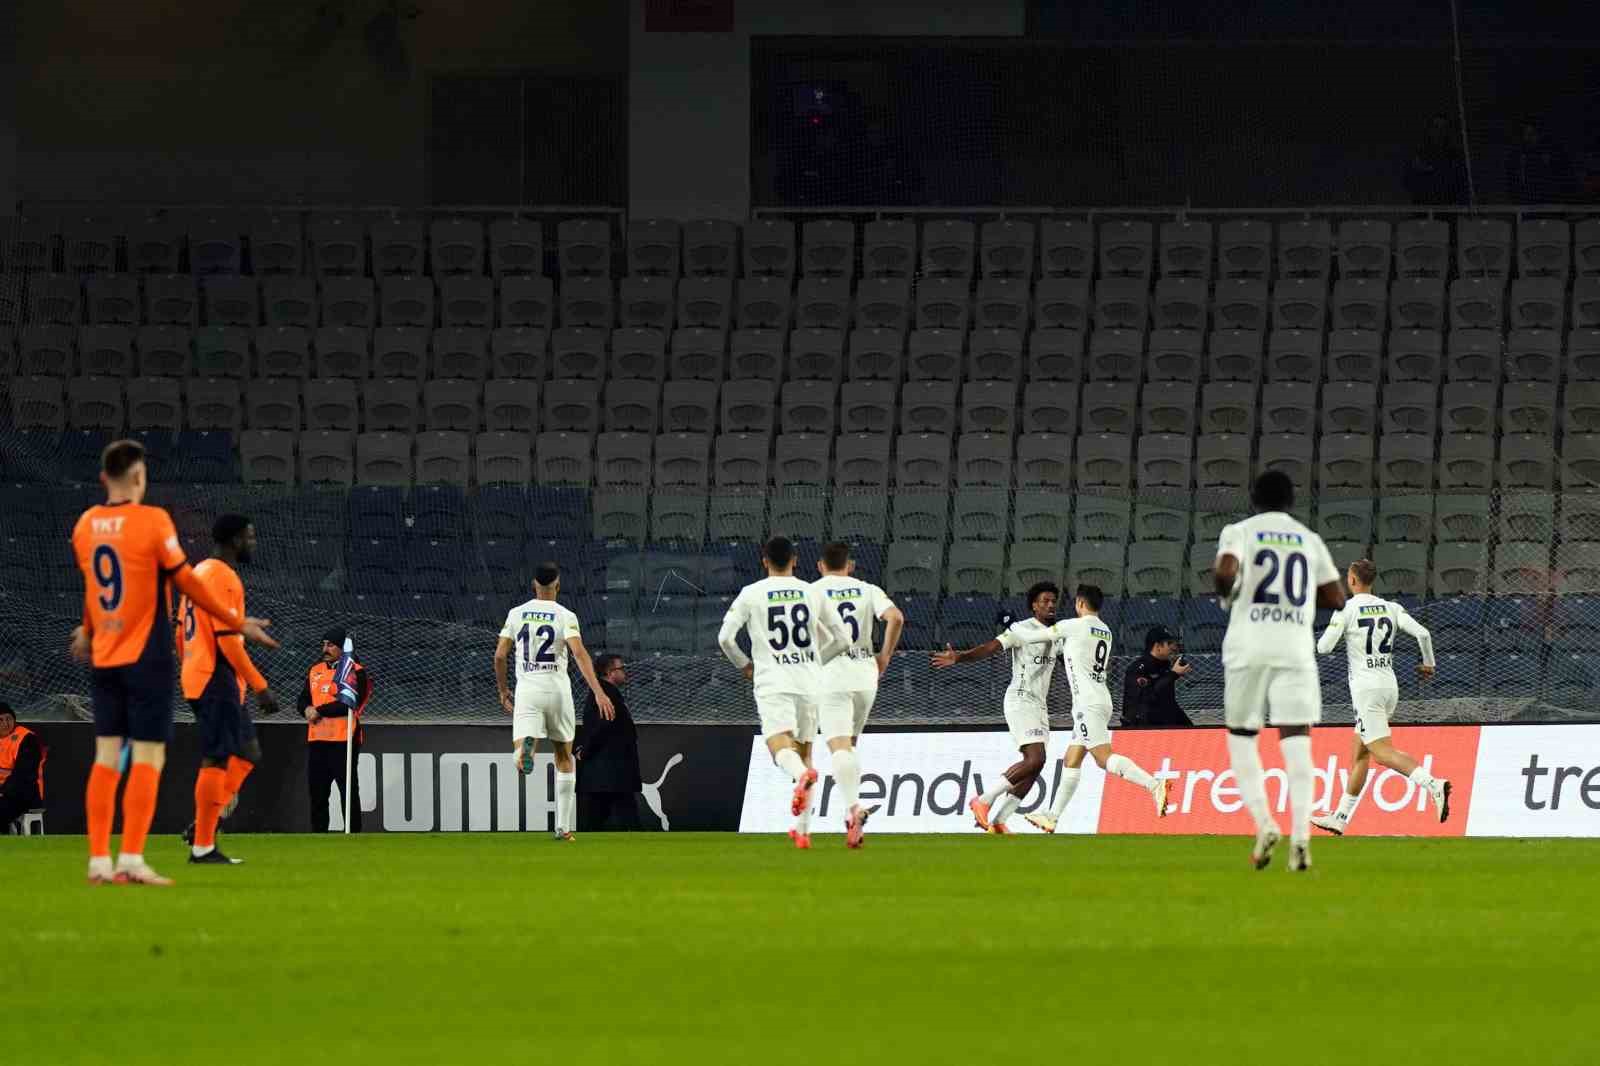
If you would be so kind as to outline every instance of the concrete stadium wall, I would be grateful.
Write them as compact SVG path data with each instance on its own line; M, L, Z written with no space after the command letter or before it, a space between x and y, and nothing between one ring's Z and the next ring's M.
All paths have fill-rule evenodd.
M636 217L744 219L749 214L750 92L750 38L765 35L906 36L1019 36L1025 25L1025 5L1019 0L975 4L949 0L883 0L874 4L851 0L735 0L733 32L725 33L646 32L646 14L653 0L630 0L630 213Z

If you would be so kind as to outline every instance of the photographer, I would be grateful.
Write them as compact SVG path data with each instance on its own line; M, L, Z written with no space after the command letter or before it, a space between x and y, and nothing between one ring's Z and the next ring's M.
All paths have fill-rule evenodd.
M1121 720L1124 726L1145 727L1192 726L1191 722L1178 703L1176 695L1177 682L1194 668L1182 658L1178 639L1165 626L1155 626L1148 631L1144 643L1147 651L1129 666L1125 676Z

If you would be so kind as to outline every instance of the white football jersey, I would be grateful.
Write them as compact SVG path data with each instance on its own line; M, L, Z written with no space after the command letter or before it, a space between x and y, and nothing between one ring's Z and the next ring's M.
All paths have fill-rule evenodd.
M814 698L820 690L822 665L849 644L847 628L841 624L838 613L823 597L820 590L797 577L768 577L743 588L728 609L719 634L719 643L734 666L741 668L753 660L755 693L793 694ZM748 659L738 647L735 639L741 628L748 632L752 654Z
M1393 670L1393 657L1397 632L1407 633L1418 641L1425 665L1434 665L1433 648L1429 631L1410 616L1403 606L1368 593L1360 593L1347 599L1345 607L1333 616L1317 645L1318 653L1330 653L1343 638L1347 652L1349 685L1351 690L1394 687L1397 683Z
M555 601L536 598L512 608L499 635L514 642L515 675L519 684L524 682L568 684L568 639L581 636L579 621L575 614Z
M1113 637L1110 629L1098 615L1059 620L1052 628L1066 669L1074 707L1104 704L1109 706L1111 701L1107 680Z
M1315 668L1314 618L1318 586L1339 581L1340 574L1322 538L1287 513L1267 511L1223 528L1216 558L1231 554L1239 561L1228 628L1221 647L1224 668L1264 667L1292 667Z
M879 679L873 643L873 621L884 617L895 604L881 587L849 576L828 574L812 584L836 610L850 640L848 649L823 668L822 681L825 691L876 691Z
M1044 704L1052 678L1059 646L1052 633L1051 628L1031 616L1013 623L996 638L999 644L1011 653L1012 678L1006 692L1007 699L1018 698Z

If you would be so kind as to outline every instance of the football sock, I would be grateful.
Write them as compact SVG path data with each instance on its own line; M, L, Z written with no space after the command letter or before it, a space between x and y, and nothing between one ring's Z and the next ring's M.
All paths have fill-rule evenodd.
M123 832L120 852L122 857L142 857L146 838L155 812L160 772L154 765L147 763L135 763L130 770L123 800Z
M195 828L192 852L196 855L207 854L214 846L216 832L221 812L227 801L227 772L219 767L204 767L198 773L195 788Z
M1264 786L1262 765L1255 736L1240 736L1231 733L1227 734L1227 747L1241 796L1258 830L1274 824L1267 801Z
M998 783L983 793L979 798L981 802L993 806L1003 794L1008 793L1013 786L1003 774L998 777Z
M115 813L116 792L121 774L114 768L97 763L92 766L86 790L85 804L90 858L110 858L110 839Z
M254 763L236 756L230 756L226 769L226 795L225 802L238 793L244 782L254 768Z
M832 753L833 773L840 791L842 804L847 818L851 808L859 803L861 768L858 753L851 748Z
M1310 840L1310 824L1314 779L1310 735L1297 735L1282 738L1281 745L1287 778L1291 817L1291 842L1302 843Z
M1078 786L1081 775L1081 769L1063 768L1057 793L1050 811L1051 817L1059 820L1072 798Z
M1423 789L1431 789L1435 783L1435 778L1430 774L1419 764L1407 777L1410 782Z
M1352 794L1346 793L1342 797L1335 816L1340 822L1348 824L1353 816L1361 798L1360 793Z
M792 781L798 783L805 772L806 768L803 760L798 752L790 747L779 751L774 757L774 761L778 768L788 775Z
M1150 791L1154 789L1156 783L1154 778L1126 756L1114 753L1107 760L1106 771Z
M574 830L575 796L576 774L572 772L563 773L558 771L555 776L555 782L557 798L557 830L570 832Z
M1016 809L1020 803L1020 799L1013 794L1008 792L1000 800L997 806L991 811L990 820L991 825L1002 824Z

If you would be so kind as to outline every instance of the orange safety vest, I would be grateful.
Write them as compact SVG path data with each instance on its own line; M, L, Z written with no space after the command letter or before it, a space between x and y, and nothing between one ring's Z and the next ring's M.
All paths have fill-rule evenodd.
M365 707L364 702L351 710L345 717L321 718L316 722L308 724L308 741L323 741L344 743L347 739L349 724L352 716L357 719L356 741L363 739L358 721ZM336 664L319 661L308 670L308 683L312 698L312 707L325 705L337 701L337 686L335 682Z
M0 740L0 785L4 785L12 773L21 744L26 737L32 734L30 729L18 724L6 738ZM40 741L40 759L37 778L38 795L42 797L44 793L44 767L48 752Z

